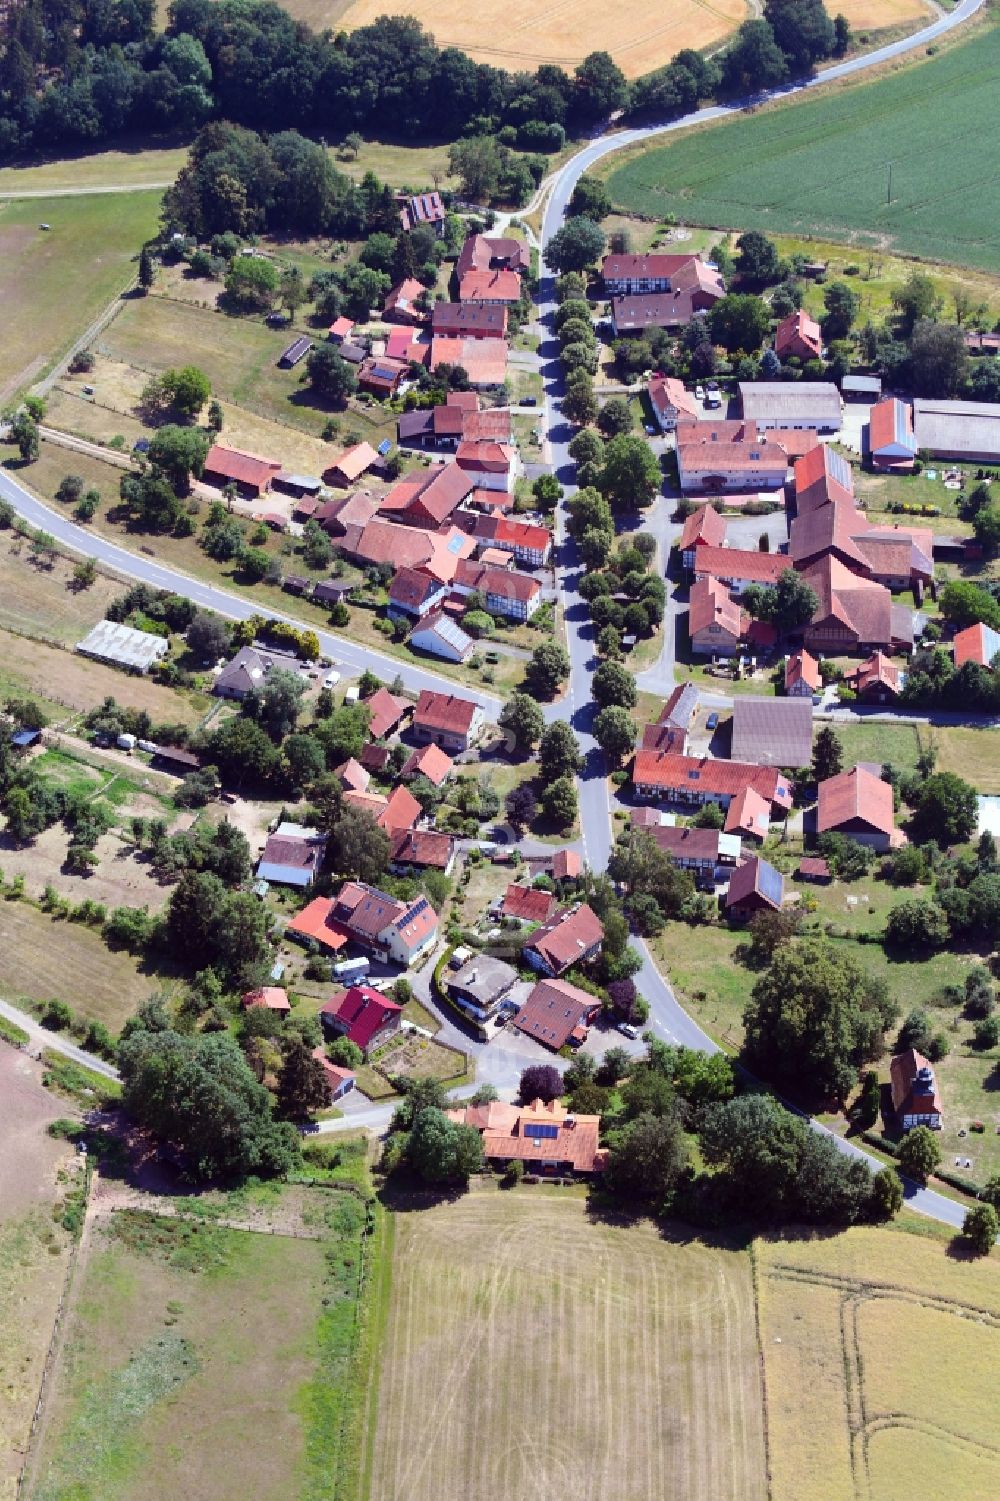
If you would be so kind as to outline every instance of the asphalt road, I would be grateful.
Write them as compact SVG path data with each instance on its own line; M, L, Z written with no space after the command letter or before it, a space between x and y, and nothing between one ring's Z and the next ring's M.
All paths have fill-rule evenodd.
M48 532L63 546L79 554L92 557L105 566L129 578L183 595L199 605L234 620L244 620L255 614L272 619L284 619L302 627L305 622L189 576L118 545L68 519L64 514L36 498L8 471L0 470L0 492L33 527ZM348 638L328 631L317 630L322 652L353 671L374 670L389 684L398 674L408 690L456 691L456 682L442 675L351 642ZM501 708L501 699L464 686L461 694L481 704L490 719L496 720Z
M34 1050L45 1048L60 1053L73 1061L110 1080L118 1080L118 1070L104 1060L88 1053L61 1035L43 1027L29 1014L0 999L0 1015L19 1027L28 1034L30 1047Z

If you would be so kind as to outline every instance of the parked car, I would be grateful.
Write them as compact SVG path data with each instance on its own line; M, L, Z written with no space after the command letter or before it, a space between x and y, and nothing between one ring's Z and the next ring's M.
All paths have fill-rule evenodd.
M339 671L334 670L329 672L324 676L322 686L326 689L331 689L340 681L341 675Z
M705 391L702 385L698 384L695 388L695 395L697 400L704 401L705 397Z
M631 1040L635 1040L639 1038L640 1034L639 1029L633 1024L626 1022L618 1022L617 1029L622 1035Z
M523 396L520 401L520 405L525 406L532 407L537 405L537 399L533 396Z
M719 720L719 715L713 711L708 717L706 723L706 729L710 732L714 732L718 726Z

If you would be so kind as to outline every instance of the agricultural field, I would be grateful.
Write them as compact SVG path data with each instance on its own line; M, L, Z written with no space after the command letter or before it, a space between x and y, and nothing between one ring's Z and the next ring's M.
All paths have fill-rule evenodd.
M0 406L39 378L133 278L139 248L157 229L160 194L154 191L129 194L0 201L0 302L5 308L5 335L0 353Z
M590 1501L609 1496L647 1500L733 1497L754 1501L766 1494L762 1407L750 1261L743 1253L666 1235L652 1223L617 1224L588 1214L584 1199L541 1188L507 1194L489 1189L396 1218L392 1283L373 1452L372 1496L387 1501L463 1501L470 1495L522 1497L548 1493Z
M608 186L617 207L658 219L669 214L685 222L801 235L918 256L928 260L1000 271L1000 242L991 195L981 189L996 175L992 134L968 129L970 120L988 117L1000 55L1000 29L991 28L933 58L887 76L688 132L668 145L641 151L612 170ZM887 204L888 161L893 163L892 202Z
M66 1273L70 1238L52 1212L77 1167L70 1147L46 1134L46 1125L65 1112L58 1099L40 1085L41 1067L26 1055L0 1041L0 1139L5 1145L0 1157L0 1387L5 1395L0 1407L0 1499L12 1501L38 1393L43 1366Z
M56 1370L50 1405L25 1495L33 1501L64 1501L118 1495L149 1501L184 1495L239 1501L249 1495L268 1501L353 1495L357 1485L360 1413L353 1408L365 1386L355 1366L364 1207L354 1195L314 1189L312 1210L270 1234L229 1228L225 1221L195 1221L124 1209L103 1215L96 1224L67 1325L64 1355ZM241 1307L253 1316L233 1317Z
M597 0L581 0L571 6L532 7L527 0L516 0L504 10L502 27L484 28L481 16L458 0L407 0L393 13L413 15L425 25L441 47L457 47L477 60L517 73L550 63L571 70L592 51L606 48L629 78L666 64L681 48L706 48L721 41L747 17L749 10L743 0L715 0L710 7L693 0L673 0L668 9L652 0L635 0L609 33L607 12ZM385 12L383 0L358 0L346 7L337 0L291 0L287 9L319 30L335 21L348 30L371 24Z
M855 1228L829 1238L766 1237L755 1244L773 1501L852 1501L863 1494L873 1501L897 1501L901 1474L919 1475L919 1493L929 1501L991 1501L1000 1487L1000 1451L996 1439L993 1387L1000 1354L1000 1270L995 1259L973 1262L954 1254L948 1231L906 1214L888 1228Z
M79 1016L104 1022L115 1034L126 1020L159 984L155 976L142 972L138 960L124 952L109 950L98 933L80 923L53 919L25 901L0 900L0 993L13 1004L26 1003L26 1009L54 998L66 1001ZM0 861L9 866L9 851L0 848ZM96 897L92 882L84 894Z

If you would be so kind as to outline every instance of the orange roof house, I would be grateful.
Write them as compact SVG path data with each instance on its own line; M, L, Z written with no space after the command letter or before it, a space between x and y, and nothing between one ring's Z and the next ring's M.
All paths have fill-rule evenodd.
M895 702L905 683L906 673L880 651L876 651L847 678L848 685L853 688L858 698L863 701L885 704Z
M327 483L346 487L355 482L377 462L378 456L374 448L365 440L345 450L335 462L324 471L323 479Z
M892 1057L890 1061L891 1092L893 1107L902 1130L907 1131L921 1125L933 1129L941 1129L943 1125L943 1104L932 1067L926 1058L912 1048Z
M436 744L432 743L413 751L400 770L400 777L404 780L419 776L426 777L434 787L441 786L453 769L453 759Z
M725 808L748 787L752 787L774 808L787 811L792 805L792 790L790 782L777 767L711 758L698 758L675 753L640 749L635 755L633 781L638 795L698 805L711 801L717 801Z
M414 796L404 786L396 786L389 795L385 808L380 814L377 820L380 826L392 837L403 831L412 829L422 815L422 808Z
M519 303L521 292L521 280L516 271L506 269L486 270L472 269L461 276L459 284L459 299L462 304L473 302L508 305Z
M425 321L426 316L416 305L418 300L426 290L420 281L413 278L406 278L391 289L383 305L383 313L387 320L400 323L419 324Z
M707 504L698 507L686 518L680 537L676 544L684 565L689 568L693 566L695 550L700 547L711 547L719 550L724 547L726 536L726 525L721 515L713 506Z
M730 594L728 588L716 578L700 576L691 587L689 594L688 627L691 650L700 655L731 656L738 652L750 623L750 617Z
M827 504L846 504L853 509L855 505L852 470L848 461L825 444L818 444L795 462L794 475L796 512L798 516Z
M557 900L551 893L544 890L513 883L507 886L499 912L504 917L541 924L547 922L558 906Z
M728 807L724 829L726 833L738 834L763 842L769 833L770 825L771 806L767 799L755 788L748 785L732 799Z
M563 980L548 978L538 982L528 996L514 1023L517 1029L554 1052L558 1052L563 1046L580 1046L586 1039L589 1026L600 1009L600 1002L596 997Z
M895 827L892 789L889 784L862 767L855 768L819 783L816 830L820 834L831 832L844 834L876 850L884 851L905 842L904 836Z
M789 656L786 662L784 683L786 696L811 696L821 691L822 681L818 661L807 651L803 649Z
M913 423L912 409L909 404L891 396L884 399L871 408L868 429L868 449L873 464L876 469L898 472L912 471L917 452Z
M783 319L778 325L775 336L775 353L782 359L794 357L804 361L821 358L823 345L820 325L802 309L798 309Z
M590 907L584 903L559 909L533 934L523 950L523 956L533 968L554 977L559 976L575 965L588 963L599 954L604 935L603 925Z
M961 667L967 662L972 662L982 666L989 667L1000 652L1000 633L985 624L977 623L957 632L953 640L954 659L956 667Z
M562 849L555 852L552 859L552 875L555 880L560 881L570 879L576 879L582 874L583 866L582 858L576 850Z
M369 712L369 734L372 740L379 740L395 730L413 706L408 700L392 695L385 687L380 687L369 697L363 701Z
M470 1105L445 1112L454 1123L473 1127L481 1133L485 1159L500 1167L519 1159L532 1174L547 1176L575 1174L588 1175L603 1171L607 1160L607 1151L599 1146L600 1117L569 1112L559 1101L544 1102L538 1099L521 1107L495 1100L485 1105Z
M474 338L434 335L431 343L430 368L433 373L443 364L465 368L472 386L502 386L507 374L508 347L504 338Z
M246 992L241 999L241 1005L246 1010L262 1007L278 1014L288 1014L292 1010L287 993L282 987L265 986Z

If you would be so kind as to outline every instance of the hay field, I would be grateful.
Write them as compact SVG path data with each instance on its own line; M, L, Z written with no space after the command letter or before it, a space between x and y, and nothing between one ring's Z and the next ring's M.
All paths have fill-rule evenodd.
M989 117L1000 59L1000 28L993 26L935 56L861 84L839 88L684 133L667 145L636 152L613 169L607 183L615 207L659 219L670 213L685 223L799 235L917 256L932 262L1000 271L1000 244L995 211L995 153L993 133L970 130L970 122ZM888 161L893 162L892 201L887 203Z
M65 1359L58 1368L48 1421L27 1494L34 1501L65 1501L126 1495L134 1501L162 1501L179 1496L211 1496L214 1501L282 1501L294 1494L289 1481L305 1464L305 1427L296 1398L315 1371L314 1331L322 1295L324 1263L322 1242L205 1227L192 1237L189 1227L151 1217L157 1241L141 1246L130 1222L116 1217L97 1230L67 1329Z
M38 379L132 279L141 244L155 232L161 195L157 191L0 202L0 304L4 309L4 338L0 347L0 405L6 405L15 393Z
M541 1188L511 1193L485 1190L397 1217L391 1298L383 1356L373 1460L372 1501L466 1501L469 1496L559 1496L581 1501L681 1501L735 1497L756 1501L767 1491L750 1262L745 1254L665 1239L651 1223L622 1226L591 1220L583 1200Z
M442 47L457 47L479 61L514 72L533 69L544 63L571 69L593 50L607 49L629 78L666 64L682 48L705 48L729 35L751 12L744 0L635 0L609 23L609 13L601 0L558 0L537 7L528 0L511 0L494 26L484 25L482 13L460 0L406 0L388 7L386 0L358 0L343 12L335 0L292 0L286 8L315 26L330 25L330 15L339 11L339 24L348 30L368 25L384 14L410 14L422 22Z
M995 1383L1000 1364L1000 1261L966 1260L952 1252L948 1231L906 1215L890 1228L860 1228L817 1239L769 1238L756 1243L760 1313L774 1501L897 1501L901 1474L918 1477L921 1501L984 1501L1000 1493L1000 1452L995 1423Z
M855 32L868 31L901 26L909 22L929 22L933 13L927 0L838 0L830 14L844 14Z
M81 924L55 920L23 901L5 900L0 903L0 994L16 1005L20 997L42 1002L52 998L64 999L78 1015L103 1021L114 1033L158 985L155 975L141 973L136 959L122 951L110 951L97 933ZM7 849L0 850L0 862L11 871ZM130 899L123 891L120 900ZM94 891L95 898L105 895Z
M59 1098L40 1086L41 1066L5 1043L0 1043L0 1244L0 1442L0 1501L14 1501L16 1484L67 1265L69 1237L52 1216L52 1208L61 1191L56 1175L65 1168L76 1171L71 1147L46 1135L46 1125L66 1111Z

